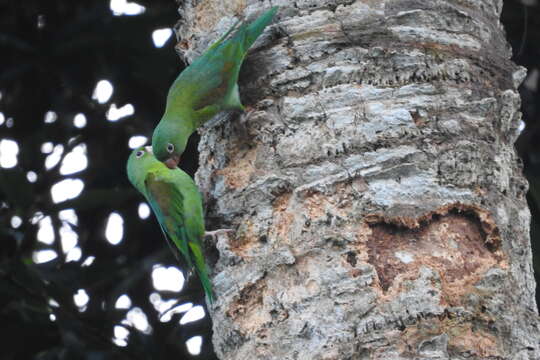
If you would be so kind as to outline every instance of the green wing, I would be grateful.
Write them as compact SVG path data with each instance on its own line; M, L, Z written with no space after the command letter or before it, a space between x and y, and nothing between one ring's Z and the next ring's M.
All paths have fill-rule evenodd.
M186 199L180 188L168 171L166 175L159 172L149 172L146 177L145 181L145 185L149 202L158 219L160 225L162 229L180 252L185 260L189 268L193 268L194 264L205 292L211 303L213 300L213 295L201 245L201 230L193 226L193 222L191 216L185 213L184 206Z
M145 185L147 192L149 202L155 214L164 233L168 235L167 238L173 242L184 258L190 268L192 264L187 244L188 239L185 233L185 222L182 215L183 198L182 193L169 183L165 181L157 174L149 172L145 180Z
M225 39L237 27L237 23L224 35L210 47L186 69L179 76L173 84L169 92L167 102L167 111L176 110L181 111L187 107L196 113L196 117L201 123L208 119L208 114L212 115L221 110L228 109L243 109L238 93L237 81L242 62L249 48L270 22L278 8L274 7L263 14L251 24L242 24L231 38Z

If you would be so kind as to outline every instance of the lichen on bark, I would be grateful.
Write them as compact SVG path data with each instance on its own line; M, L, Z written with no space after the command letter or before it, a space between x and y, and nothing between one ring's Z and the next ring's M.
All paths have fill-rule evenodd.
M207 200L209 225L235 228L235 235L217 240L219 258L213 266L213 281L218 300L212 308L215 352L224 359L540 359L538 314L535 309L528 226L529 214L524 196L526 185L513 146L520 116L517 87L524 75L510 60L510 53L499 19L502 0L402 0L188 1L182 3L178 50L189 61L237 19L251 19L273 4L281 6L275 22L255 44L242 69L240 85L242 101L254 110L250 116L235 115L202 129L198 182Z

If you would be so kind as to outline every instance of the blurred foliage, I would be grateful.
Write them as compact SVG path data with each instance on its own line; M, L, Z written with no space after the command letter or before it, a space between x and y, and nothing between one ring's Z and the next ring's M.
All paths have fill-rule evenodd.
M0 10L0 108L5 120L0 126L0 139L13 139L19 144L18 165L10 169L0 169L0 342L2 346L2 359L215 359L210 343L211 327L208 317L180 326L178 321L181 314L174 315L171 321L161 323L148 295L155 291L150 274L155 264L171 265L175 263L154 218L140 219L137 210L142 199L128 183L125 174L125 162L129 153L128 140L135 135L150 135L161 114L168 88L182 67L174 51L174 37L162 48L155 48L151 36L153 30L173 26L178 18L175 0L141 0L136 2L146 7L146 12L135 16L113 16L107 0L80 1L66 0L1 0ZM529 79L521 89L525 128L517 143L531 187L528 198L533 216L532 236L536 270L540 269L540 142L535 141L540 134L538 81L538 77ZM532 78L534 69L539 69L540 6L523 6L519 1L506 0L502 19L513 49L516 62L527 67ZM78 173L67 176L60 174L58 165L50 169L44 167L46 155L40 150L44 142L64 145L65 152L81 142L87 145L88 168ZM127 347L119 347L111 341L115 326L125 319L128 309L116 309L114 305L120 294L128 294L133 304L143 310L152 329L152 334L144 334L131 327ZM77 226L72 226L77 233L82 256L78 261L66 262L59 239L63 221L59 216L59 210L74 209L78 218ZM68 177L83 179L85 186L80 196L60 203L53 203L50 190L52 185ZM180 294L160 291L161 298L204 305L202 290L196 280L186 285ZM107 218L114 210L124 218L124 240L115 246L107 242L104 235ZM55 238L52 246L37 241L38 226L33 219L36 213L51 217ZM112 98L103 105L91 98L97 81L108 79L115 86ZM106 119L106 113L112 103L120 107L128 103L133 104L136 113L112 123ZM197 167L196 142L194 138L182 160L184 169L193 175ZM189 355L184 342L194 335L203 335L202 353L198 356ZM36 264L33 259L34 251L51 248L60 256L46 263ZM91 298L84 311L75 305L73 297L79 289L85 289ZM87 125L82 128L74 127L73 118L78 112L86 115ZM52 123L44 123L47 111L55 111L58 119ZM11 223L15 214L22 219L22 224L15 228ZM27 180L28 170L37 173L37 182ZM90 266L81 266L90 255L96 260Z
M540 95L539 91L540 67L540 5L537 1L505 0L501 20L505 28L507 36L513 51L513 59L517 64L527 68L528 76L519 88L522 101L522 110L525 126L516 143L516 148L523 162L525 176L529 182L529 188L527 199L531 213L531 239L534 273L538 285L540 281L540 141ZM536 297L537 305L540 305L540 292L537 285Z
M0 139L14 139L19 145L18 164L13 169L0 169L0 338L3 359L215 359L210 341L211 329L209 317L179 326L180 314L175 314L170 322L162 322L148 297L154 290L151 275L154 264L173 265L175 261L154 218L139 219L138 208L143 199L127 182L125 164L129 153L128 140L135 135L150 136L163 110L168 88L183 66L174 50L174 34L162 48L155 48L151 33L158 28L172 28L178 19L177 5L174 0L140 0L136 2L146 7L145 13L133 16L113 16L109 0L78 1L68 0L1 0L0 8L0 109L5 119L0 126ZM44 165L47 155L40 150L45 142L63 145L66 153L77 144L86 143L88 168L66 177L59 172L59 165L47 170ZM120 347L112 342L114 327L126 318L127 309L115 309L115 303L121 294L128 294L133 305L143 310L152 329L148 336L127 325L130 331L128 346ZM58 216L61 209L74 209L78 218L77 226L71 225L78 235L78 244L83 252L80 260L67 262L59 240L63 220ZM84 189L79 197L59 203L53 203L50 188L59 181L69 177L84 180ZM161 298L204 305L203 293L196 279L188 283L180 293L160 291ZM118 245L109 244L104 235L107 219L114 210L124 219L124 237ZM32 220L36 213L51 217L55 238L51 246L37 240L38 225ZM104 78L114 85L113 96L104 104L98 103L92 96L96 83ZM129 103L135 107L135 114L111 123L105 115L113 102L119 107ZM203 335L202 353L198 356L190 356L184 342L194 335ZM195 138L189 147L190 155L184 156L183 168L193 175L197 165ZM41 249L53 249L60 255L55 260L40 264L34 262L33 253ZM90 299L84 311L73 303L78 289L85 289ZM78 112L86 115L87 123L82 129L74 126L73 119ZM44 123L44 117L49 110L57 114L56 122ZM14 214L22 218L22 224L15 228L11 225ZM26 179L29 171L37 173L37 181L32 183ZM89 256L96 257L90 266L81 265Z

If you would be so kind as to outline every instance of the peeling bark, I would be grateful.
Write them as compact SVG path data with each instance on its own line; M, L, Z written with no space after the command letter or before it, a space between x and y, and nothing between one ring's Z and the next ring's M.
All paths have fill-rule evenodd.
M513 148L520 116L517 88L525 73L510 61L510 53L499 19L502 0L340 0L254 1L190 0L181 5L179 52L189 61L239 18L253 18L272 5L281 6L275 22L256 43L242 70L240 88L243 102L255 110L249 117L241 115L208 126L202 131L200 165L196 180L207 197L209 227L235 227L235 236L219 238L213 280L218 300L212 309L215 351L223 359L540 359L540 324L535 304L529 238L529 213L524 196L527 186Z

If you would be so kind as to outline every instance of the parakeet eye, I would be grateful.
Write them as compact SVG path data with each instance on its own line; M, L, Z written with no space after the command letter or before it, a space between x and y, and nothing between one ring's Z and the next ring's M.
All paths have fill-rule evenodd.
M174 151L174 145L170 143L168 143L167 146L167 150L170 154L171 153Z
M136 152L136 156L137 158L141 158L144 154L144 151L140 150Z

